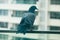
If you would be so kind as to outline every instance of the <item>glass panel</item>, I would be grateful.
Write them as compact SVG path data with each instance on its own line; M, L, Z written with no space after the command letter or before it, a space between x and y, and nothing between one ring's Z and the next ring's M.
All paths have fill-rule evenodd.
M60 0L51 0L51 4L54 4L57 5L55 4L60 5Z
M0 40L8 40L8 35L2 34L0 34Z
M26 11L13 11L12 17L22 17L25 12L26 14Z
M24 0L24 4L36 4L36 1L34 0Z
M60 26L50 26L50 30L60 30Z
M38 40L36 39L26 38L16 37L12 37L12 40Z
M11 28L9 29L13 30L17 30L17 28L18 24L14 23L11 23Z
M60 19L60 12L50 12L50 18L56 19Z
M13 34L9 33L5 34L4 32L4 34L0 34L0 40L60 40L60 34L37 34L39 33L35 34L37 33L31 34L33 33L29 34L31 33L25 35L18 33L20 34L11 33Z
M14 0L13 3L17 2L15 3L17 4L36 4L36 1L39 1L37 0Z
M0 27L3 28L8 28L8 23L6 22L0 22Z
M8 14L8 10L1 10L0 8L0 15L7 16Z

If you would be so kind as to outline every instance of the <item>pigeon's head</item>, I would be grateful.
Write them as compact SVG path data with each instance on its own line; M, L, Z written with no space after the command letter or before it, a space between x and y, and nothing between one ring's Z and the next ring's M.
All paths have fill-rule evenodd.
M36 9L38 8L36 6L32 6L29 8L29 12L34 13L35 12L35 8Z

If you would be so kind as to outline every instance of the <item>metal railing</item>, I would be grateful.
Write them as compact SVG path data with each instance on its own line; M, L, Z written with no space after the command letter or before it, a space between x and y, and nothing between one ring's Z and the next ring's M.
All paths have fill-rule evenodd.
M39 33L42 34L40 33L45 34L60 34L60 31L28 31L25 33ZM0 30L1 33L16 33L18 31L8 30ZM20 31L19 33L21 33Z

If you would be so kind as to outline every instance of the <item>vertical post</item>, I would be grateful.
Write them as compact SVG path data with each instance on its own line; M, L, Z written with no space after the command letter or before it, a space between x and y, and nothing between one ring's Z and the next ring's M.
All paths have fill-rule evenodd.
M10 23L12 12L13 14L12 10L9 10L8 13L8 22L9 20L8 24L8 28L9 30L12 26Z
M40 4L39 0L38 0L36 4L38 11L37 9L38 13L37 18L38 30L37 31L41 30L40 29L39 24L40 26L40 10L39 12L40 8Z
M49 0L39 0L40 4L39 3L40 7L39 9L40 17L40 26L39 24L40 31L48 31L48 10ZM40 35L45 39L43 40L47 40L47 36L49 35L46 34L42 34L44 35Z
M48 0L40 0L40 11L39 9L40 15L40 30L47 31L48 30L48 26L47 28L48 24L48 3L49 5Z

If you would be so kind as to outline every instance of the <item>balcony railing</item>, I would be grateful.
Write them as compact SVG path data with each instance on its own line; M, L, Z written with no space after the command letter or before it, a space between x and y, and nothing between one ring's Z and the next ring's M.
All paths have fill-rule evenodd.
M16 34L17 31L9 30L0 30L0 40L60 40L59 36L60 38L60 31L27 31L26 35L21 34L23 33Z
M25 33L39 33L42 34L40 33L45 34L60 34L60 31L28 31ZM0 30L0 33L16 33L18 31L8 30ZM19 33L21 33L20 31Z

